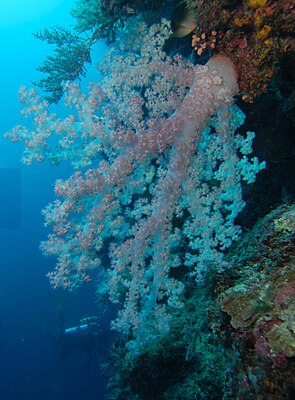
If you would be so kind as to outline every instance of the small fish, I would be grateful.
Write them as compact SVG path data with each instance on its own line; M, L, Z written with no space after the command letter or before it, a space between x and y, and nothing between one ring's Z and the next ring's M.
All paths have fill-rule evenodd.
M196 27L196 22L195 13L192 11L186 8L186 7L182 5L177 7L176 7L172 14L171 20L171 24L173 32L173 33L172 37L179 38L185 37L186 36L190 34Z

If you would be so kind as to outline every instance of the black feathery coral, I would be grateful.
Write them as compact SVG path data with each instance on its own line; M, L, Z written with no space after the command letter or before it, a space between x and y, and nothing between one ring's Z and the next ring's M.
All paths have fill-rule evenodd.
M64 28L55 26L51 28L46 28L40 32L34 34L35 37L40 40L45 41L49 44L56 45L52 55L47 56L44 62L36 69L39 71L48 75L48 76L37 81L33 82L33 84L41 88L45 93L49 93L43 97L51 103L58 103L63 94L63 82L68 81L73 81L76 79L86 75L85 63L91 63L90 48L93 41L93 37L83 39L79 36Z

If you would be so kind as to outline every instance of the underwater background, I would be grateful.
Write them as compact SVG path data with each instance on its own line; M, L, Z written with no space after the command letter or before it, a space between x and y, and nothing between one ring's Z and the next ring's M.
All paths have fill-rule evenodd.
M101 379L95 366L88 366L87 357L79 350L61 363L56 356L54 346L43 327L44 324L56 334L61 327L55 302L55 293L48 283L46 273L52 266L52 260L43 257L39 249L39 242L47 236L41 211L53 195L53 185L56 178L67 171L66 166L63 171L47 166L28 168L20 163L20 158L15 154L21 150L11 145L0 136L1 191L0 250L1 255L0 306L0 400L24 399L97 399L104 394L105 382ZM46 55L46 45L35 40L32 33L50 25L70 23L69 10L74 2L62 1L53 2L51 9L34 13L37 4L31 1L27 4L28 14L21 9L22 5L17 1L14 7L19 8L20 20L17 20L17 13L10 13L10 19L6 20L2 12L0 29L1 53L1 132L9 130L13 124L18 123L20 116L18 89L23 84L30 86L32 80L37 79L36 67ZM67 326L76 325L82 317L97 313L94 284L80 291L79 297L63 294L66 322ZM13 8L13 3L3 1L9 5ZM5 4L1 4L1 12L5 8ZM27 20L22 21L22 14L26 14L23 18Z
M0 12L1 72L0 199L0 399L86 399L141 400L292 399L295 392L294 372L295 338L294 308L295 284L294 267L295 200L294 30L294 3L288 1L256 0L242 1L212 0L211 8L203 1L56 0L42 9L34 0L9 2L11 9L2 1ZM75 84L49 91L50 109L62 119L51 118L41 106L42 98L26 93L28 120L24 120L17 90L24 85L29 88L43 76L36 69L48 57L49 47L41 32L48 27L70 27L75 21L69 12L75 7L81 35L86 34L89 46L81 58L86 64L85 77L82 68L72 81L81 83L81 93ZM63 357L58 351L56 341L62 329L80 325L80 319L93 316L100 318L95 355L76 346ZM58 138L48 139L49 148L30 141L33 127L47 135L52 120ZM209 63L209 72L204 66L215 52L230 57L238 75L239 91L230 65L223 59ZM66 39L58 28L53 43ZM59 100L63 95L71 104L73 112ZM25 146L27 150L27 166L20 162ZM99 80L103 83L87 90L88 82ZM37 92L43 95L47 83L39 85ZM103 4L103 20L97 23L100 8ZM75 121L66 119L71 111L78 117ZM106 191L105 198L101 198L97 187ZM202 82L195 87L194 72ZM56 258L52 254L63 259L55 270ZM218 86L225 90L215 98ZM214 31L215 20L222 29ZM73 165L81 174L73 175ZM49 202L54 204L42 214ZM87 61L89 47L92 61ZM46 40L51 33L43 31ZM39 32L39 41L33 34Z

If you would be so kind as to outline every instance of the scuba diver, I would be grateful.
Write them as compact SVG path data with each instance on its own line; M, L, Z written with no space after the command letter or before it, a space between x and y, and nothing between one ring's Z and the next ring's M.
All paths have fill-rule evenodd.
M79 349L88 356L88 365L90 365L97 357L99 349L99 335L101 330L97 321L98 317L94 316L81 319L79 324L76 326L65 328L65 323L63 302L60 296L56 296L56 300L60 321L60 328L59 333L55 336L45 325L44 329L53 342L59 361L63 360L76 349Z

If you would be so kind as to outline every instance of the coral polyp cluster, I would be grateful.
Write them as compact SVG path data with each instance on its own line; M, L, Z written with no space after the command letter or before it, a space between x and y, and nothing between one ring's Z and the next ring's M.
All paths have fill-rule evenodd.
M274 77L278 71L280 58L284 54L294 52L295 45L294 34L295 5L293 1L287 0L280 1L266 0L246 0L242 2L225 0L214 0L209 2L203 1L188 1L188 7L195 9L197 21L196 35L210 36L210 32L221 32L219 40L212 46L205 46L207 50L212 53L212 50L228 55L234 63L238 72L240 89L244 96L245 100L252 101L256 97L267 90L270 79ZM196 48L197 54L200 55L204 52Z

